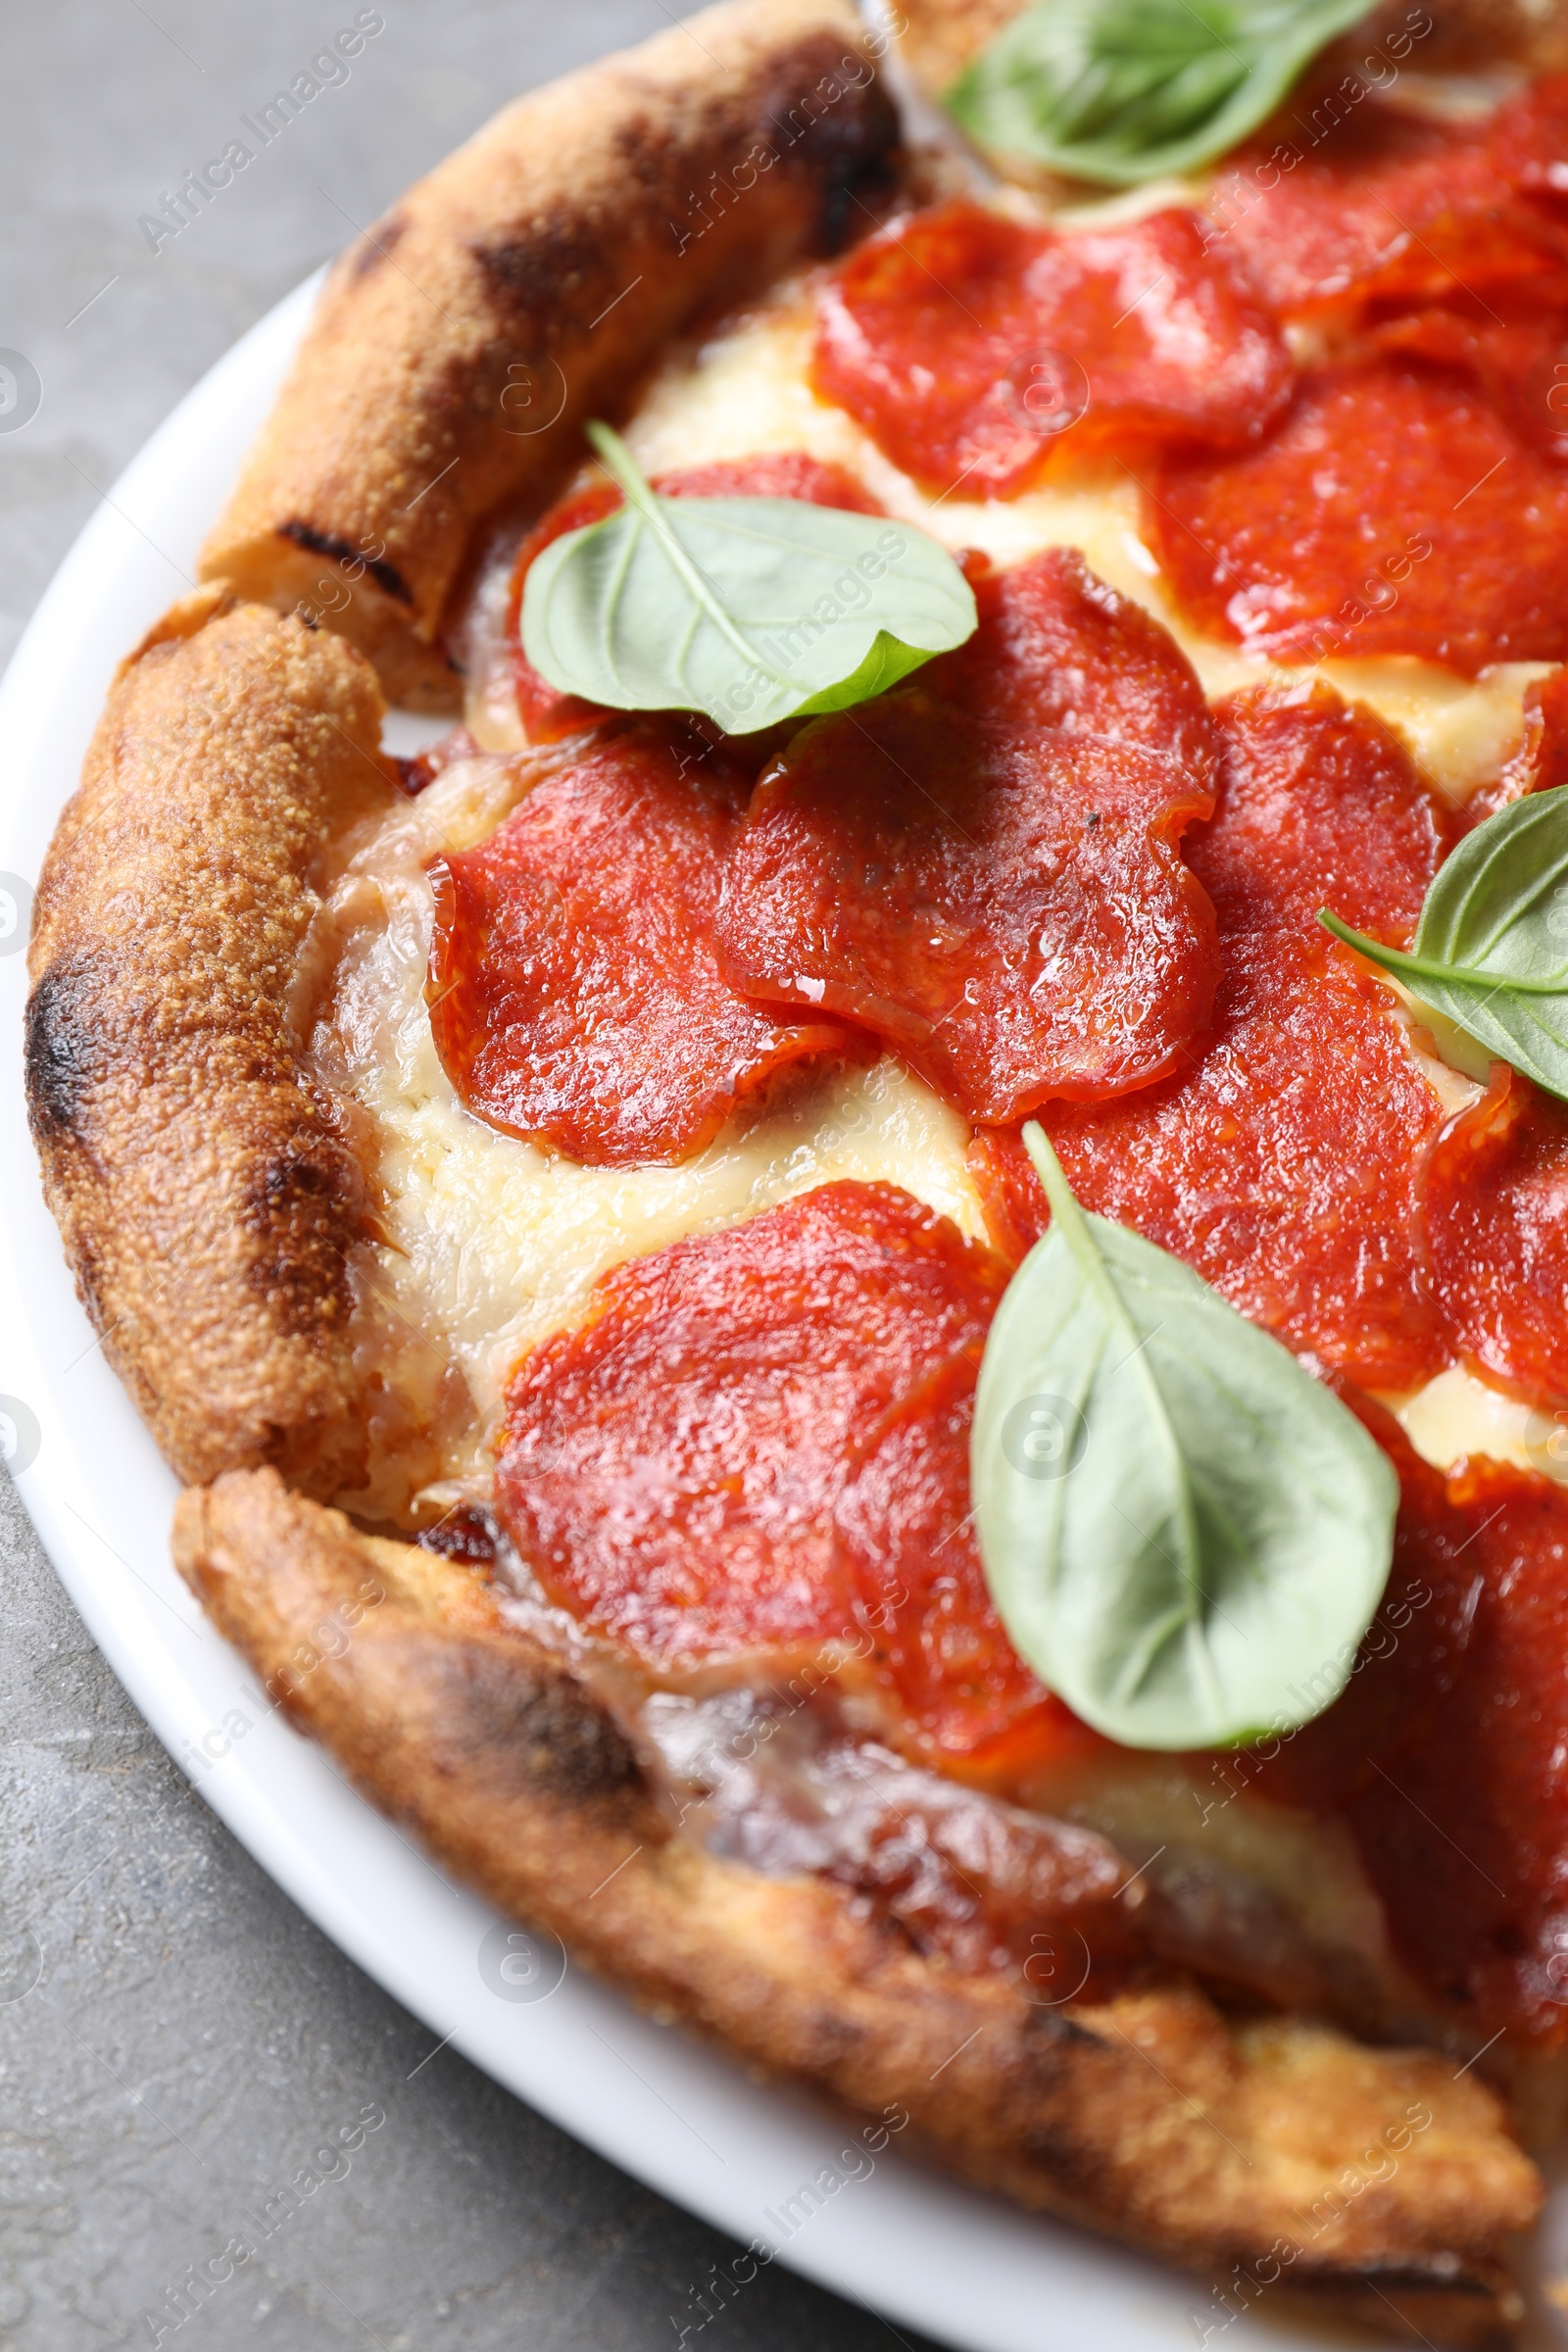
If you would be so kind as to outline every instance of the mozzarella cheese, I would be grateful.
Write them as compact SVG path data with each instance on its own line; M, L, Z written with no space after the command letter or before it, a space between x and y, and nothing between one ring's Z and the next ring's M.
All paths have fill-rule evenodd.
M1395 1401L1396 1415L1416 1451L1445 1469L1467 1454L1482 1454L1568 1482L1568 1415L1547 1415L1498 1392L1459 1367L1450 1368L1408 1397Z
M323 1069L367 1113L380 1142L381 1234L365 1280L382 1382L410 1393L402 1427L428 1422L429 1351L460 1375L465 1406L441 1425L433 1452L398 1443L399 1417L358 1507L372 1519L434 1515L489 1473L510 1372L531 1347L583 1314L595 1280L617 1262L738 1221L839 1177L896 1182L980 1239L984 1217L965 1164L967 1125L894 1059L823 1078L765 1115L737 1121L681 1167L582 1168L486 1125L460 1102L437 1055L423 1000L432 915L427 860L485 839L548 763L550 755L515 756L521 743L502 628L508 582L504 561L482 581L470 647L469 728L490 753L448 769L418 800L393 813L354 858L320 918L334 986L314 1032ZM1271 666L1191 630L1171 606L1140 530L1137 486L1121 471L1097 471L1006 501L932 500L890 464L848 416L816 399L808 385L810 311L797 288L664 365L626 432L647 473L773 451L799 451L851 468L894 515L1007 565L1053 546L1077 546L1095 571L1157 616L1185 649L1211 700L1257 682L1295 684L1313 673ZM1109 1757L1024 1794L1027 1801L1101 1830L1143 1866L1184 1857L1263 1889L1322 1948L1352 1954L1382 1980L1397 1983L1380 1912L1343 1831L1261 1801L1229 1759ZM1455 804L1492 776L1522 742L1524 691L1545 665L1501 664L1470 684L1422 662L1383 660L1322 663L1327 681L1376 710ZM1454 1369L1412 1396L1387 1398L1419 1453L1442 1467L1477 1451L1568 1479L1568 1431ZM1485 1054L1390 982L1388 1015L1446 1115L1474 1101L1487 1075Z
M437 1058L422 997L432 909L423 865L436 852L484 838L536 772L527 762L481 760L456 765L361 851L326 916L341 943L335 1004L318 1043L334 1076L369 1113L381 1140L385 1210L373 1285L393 1318L438 1340L462 1374L474 1407L440 1467L449 1478L484 1469L511 1367L531 1345L581 1314L593 1281L612 1264L740 1219L839 1176L896 1181L977 1236L984 1231L978 1199L964 1167L964 1123L894 1060L827 1079L767 1117L739 1121L684 1166L610 1170L579 1167L489 1127L462 1107ZM1184 647L1211 699L1255 683L1294 684L1315 673L1271 665L1193 631L1171 606L1139 526L1138 487L1121 468L1094 470L1009 500L931 499L885 458L853 419L809 389L809 290L798 282L698 347L677 349L656 376L625 436L648 474L766 452L797 451L850 467L889 511L956 549L974 548L1008 565L1054 546L1077 546L1096 572L1155 614ZM1418 660L1325 662L1317 674L1380 713L1446 796L1460 803L1521 744L1524 691L1548 665L1500 664L1470 684ZM1417 1449L1444 1467L1468 1450L1489 1450L1568 1476L1522 1409L1454 1371L1412 1397L1393 1400ZM1463 1106L1486 1074L1473 1047L1390 989L1390 1017L1446 1112ZM489 659L477 661L467 723L497 752L521 744L496 614L505 603L504 567L482 586L476 637L488 639Z
M441 1472L450 1479L483 1470L510 1370L536 1342L581 1315L594 1280L613 1264L756 1214L814 1186L842 1179L898 1182L977 1239L985 1235L979 1200L965 1168L968 1125L894 1060L829 1076L761 1117L736 1120L705 1151L677 1167L583 1168L489 1126L463 1107L437 1054L423 997L433 909L426 861L485 838L539 770L516 760L484 757L453 765L355 856L320 918L333 944L334 997L314 1040L322 1070L369 1114L379 1141L383 1201L371 1287L386 1328L436 1337L462 1373L474 1408ZM391 1465L382 1468L376 1496L388 1515L403 1504Z
M977 548L999 565L1011 565L1054 546L1076 546L1097 574L1154 614L1184 648L1211 700L1259 682L1282 686L1319 675L1347 697L1367 704L1401 737L1427 775L1454 804L1461 804L1521 746L1526 687L1552 672L1552 664L1495 664L1472 684L1434 664L1413 659L1338 660L1307 666L1272 664L1192 629L1166 594L1154 558L1139 534L1139 485L1122 466L1086 469L1080 476L1004 500L931 499L890 463L850 416L815 397L808 381L813 320L808 304L796 293L748 318L696 352L671 360L658 378L625 438L646 473L653 474L767 452L796 450L852 469L891 513L925 530L955 551Z

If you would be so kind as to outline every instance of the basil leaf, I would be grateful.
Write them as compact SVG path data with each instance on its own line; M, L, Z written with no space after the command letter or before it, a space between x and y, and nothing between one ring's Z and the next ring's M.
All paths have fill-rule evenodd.
M1326 908L1318 918L1327 930L1401 980L1415 996L1548 1092L1568 1099L1568 786L1530 795L1509 805L1462 839L1440 868L1426 896L1411 953L1403 954L1356 932Z
M523 600L522 642L528 661L558 689L616 709L701 710L731 734L751 733L788 717L848 708L881 693L934 655L961 644L976 628L976 600L958 564L934 539L906 523L789 499L666 499L653 492L616 435L595 422L587 432L625 495L625 505L604 520L557 539L529 567Z
M1123 185L1191 171L1227 151L1266 119L1318 49L1368 12L1368 0L1041 0L1005 24L946 94L947 109L979 144L1075 177Z
M991 1329L980 1377L972 1443L972 1483L979 1544L990 1592L1014 1645L1042 1681L1095 1728L1126 1745L1158 1750L1209 1746L1293 1728L1320 1712L1341 1691L1389 1577L1398 1486L1390 1461L1347 1407L1275 1340L1240 1315L1181 1261L1123 1227L1082 1211L1041 1128L1031 1121L1022 1134L1051 1201L1052 1225L1010 1283Z

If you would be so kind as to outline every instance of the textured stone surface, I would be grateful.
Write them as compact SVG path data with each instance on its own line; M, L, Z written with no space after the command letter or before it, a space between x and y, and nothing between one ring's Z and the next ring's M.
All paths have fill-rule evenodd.
M448 2050L421 2067L432 2037L319 1936L227 1836L136 1715L59 1589L9 1485L0 1473L0 2346L34 2352L175 2342L209 2352L237 2347L451 2347L453 2352L637 2352L677 2343L844 2351L909 2339L779 2271L764 2273L706 2327L699 2297L734 2250L535 2116ZM176 399L263 311L511 93L665 22L660 0L392 5L343 86L326 90L190 226L153 255L136 223L187 168L211 156L356 13L350 0L273 0L267 10L195 0L6 0L0 78L0 346L24 352L41 379L42 406L19 430L0 412L0 656L8 655L37 597L105 487ZM338 2180L324 2182L176 2331L170 2292L367 2107L385 2114Z

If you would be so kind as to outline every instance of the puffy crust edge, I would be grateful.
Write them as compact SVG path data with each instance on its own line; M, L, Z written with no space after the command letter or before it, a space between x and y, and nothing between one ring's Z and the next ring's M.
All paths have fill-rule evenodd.
M368 654L393 700L434 710L456 708L458 677L438 640L444 611L476 526L503 502L542 497L577 451L584 416L618 409L652 355L700 313L764 285L804 253L831 249L861 220L855 198L886 176L899 126L857 18L845 0L730 0L639 46L515 101L403 197L337 264L274 410L202 556L203 577L224 576L257 601L308 611Z
M343 641L234 598L215 584L177 605L122 666L43 865L30 949L25 1062L28 1112L49 1204L105 1352L181 1477L201 1480L237 1465L274 1462L305 1489L331 1494L362 1476L366 1438L352 1349L350 1253L363 1229L368 1174L329 1101L311 1087L288 1017L306 932L336 843L394 789L378 744L384 702L370 666Z
M296 1725L327 1746L363 1792L504 1912L557 1934L579 1962L759 2065L875 2119L903 2111L922 2148L971 2180L1200 2269L1229 2274L1375 2325L1463 2346L1505 2343L1521 2308L1502 2265L1507 2238L1535 2219L1542 2189L1490 2090L1432 2052L1369 2049L1305 2019L1227 2020L1198 1991L1178 1981L1094 2007L1037 2008L1007 1980L962 1975L858 1914L849 1894L820 1881L765 1878L671 1836L616 1725L564 1668L509 1623L477 1576L418 1547L368 1538L264 1470L231 1474L180 1497L174 1556L192 1590ZM1401 2117L1425 2114L1387 2173L1370 2156Z

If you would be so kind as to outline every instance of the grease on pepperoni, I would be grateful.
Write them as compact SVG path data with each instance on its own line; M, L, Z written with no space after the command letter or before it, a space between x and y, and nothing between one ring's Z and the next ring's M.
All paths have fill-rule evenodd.
M724 866L739 826L749 781L720 752L677 723L621 721L534 788L514 813L480 847L434 861L436 912L427 992L433 1035L445 1068L464 1102L492 1124L594 1166L680 1160L701 1148L739 1105L757 1098L793 1065L852 1049L850 1035L831 1018L782 1019L742 1001L718 973L711 934Z
M1501 1464L1475 1460L1446 1482L1451 1518L1429 1557L1433 1583L1446 1573L1448 1613L1462 1646L1454 1678L1426 1737L1411 1738L1349 1810L1358 1845L1405 1955L1434 1989L1464 2001L1486 2033L1505 2025L1545 2042L1562 2042L1568 2023L1568 1495L1546 1478Z
M893 1404L955 1350L980 1347L1006 1278L999 1260L895 1186L834 1183L718 1234L698 1237L613 1270L597 1285L586 1325L548 1341L521 1363L509 1390L497 1500L507 1532L554 1597L594 1630L657 1669L856 1637L858 1620L835 1554L833 1513L856 1448Z
M1243 1781L1285 1802L1342 1814L1377 1783L1379 1764L1387 1766L1400 1750L1431 1739L1462 1659L1473 1599L1475 1561L1467 1571L1458 1557L1472 1531L1456 1528L1443 1474L1415 1453L1392 1413L1352 1389L1341 1389L1342 1396L1390 1457L1398 1475L1400 1492L1389 1581L1344 1690L1331 1706L1288 1737L1240 1757Z
M978 1349L954 1354L888 1411L865 1445L837 1505L835 1519L842 1575L874 1640L878 1672L895 1703L895 1721L906 1741L931 1760L974 1772L989 1766L1014 1777L1031 1764L1106 1745L1040 1684L1014 1651L990 1597L975 1537L970 1492L969 1446L978 1364Z
M1216 816L1189 837L1188 858L1215 906L1224 961L1211 1034L1195 1042L1188 1071L1115 1104L1051 1104L1040 1115L1080 1200L1181 1256L1242 1311L1288 1343L1373 1388L1411 1388L1451 1360L1420 1274L1413 1225L1416 1161L1442 1123L1441 1105L1405 1048L1385 986L1317 926L1316 909L1327 902L1356 927L1393 944L1406 944L1447 839L1446 815L1397 742L1371 714L1319 688L1306 697L1241 696L1219 711L1226 744ZM1045 1200L1015 1133L981 1136L971 1152L998 1245L1015 1255L1043 1230Z
M1557 216L1555 172L1568 130L1568 79L1547 80L1487 122L1446 124L1401 113L1371 98L1305 151L1292 139L1289 120L1238 150L1209 192L1208 213L1223 241L1234 248L1266 301L1282 314L1302 316L1333 309L1351 312L1372 300L1425 301L1461 289L1492 293L1529 282L1568 286L1568 250Z
M607 714L601 707L553 687L528 661L521 642L521 608L526 576L533 563L555 539L603 519L623 503L618 485L603 477L573 486L548 511L520 544L514 566L509 596L507 637L513 648L514 676L519 710L530 744L552 742L588 727ZM790 499L870 514L883 511L848 468L791 451L719 462L657 476L652 485L661 495L675 497Z
M1166 755L1206 789L1212 784L1217 739L1208 706L1191 663L1158 620L1092 573L1078 550L1057 548L1007 569L974 578L979 624L964 645L927 664L923 677L928 689L978 716L1014 728L1082 732Z
M929 487L983 498L1025 488L1057 449L1179 439L1232 447L1260 435L1287 400L1293 368L1275 325L1222 251L1210 248L1198 216L1176 208L1128 223L1063 236L958 200L909 217L863 243L832 278L822 300L812 380L819 393L849 411L896 466Z
M1387 364L1327 368L1306 380L1283 427L1263 448L1228 462L1200 460L1167 466L1145 491L1145 529L1181 607L1198 625L1276 661L1313 662L1330 655L1424 657L1470 676L1494 662L1568 659L1568 470L1518 439L1483 395L1455 376Z
M1341 1810L1348 1822L1403 1960L1434 1994L1456 2005L1483 2036L1505 2027L1552 2043L1568 2033L1568 1493L1541 1475L1484 1459L1461 1464L1447 1479L1415 1456L1392 1422L1363 1404L1360 1408L1400 1471L1401 1496L1392 1582L1344 1697L1257 1767L1261 1788L1286 1801Z
M1176 847L1189 823L1212 806L1206 777L1136 745L1054 728L1001 727L932 696L922 685L808 727L758 785L726 875L717 930L721 965L734 987L762 1002L838 1013L866 1026L958 1109L985 1121L1017 1118L1051 1096L1104 1097L1150 1083L1172 1065L1209 1011L1216 975L1211 912Z
M1475 1373L1535 1404L1568 1403L1568 1107L1499 1062L1482 1100L1456 1116L1434 1144L1420 1174L1419 1207L1428 1278L1446 1316L1455 1352Z
M1364 340L1369 348L1401 359L1415 359L1470 376L1515 436L1541 453L1561 462L1568 460L1568 312L1563 293L1553 298L1497 293L1491 298L1456 294L1445 303L1398 312L1371 325Z

